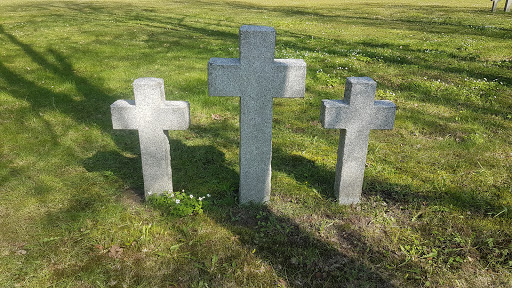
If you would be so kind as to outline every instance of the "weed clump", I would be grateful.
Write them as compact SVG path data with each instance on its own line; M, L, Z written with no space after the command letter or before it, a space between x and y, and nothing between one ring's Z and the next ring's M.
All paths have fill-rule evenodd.
M153 195L148 197L147 201L149 205L157 209L166 215L177 217L182 217L191 215L196 214L203 214L203 206L207 203L203 200L210 197L209 193L205 196L197 197L192 194L188 194L183 190L180 192L172 192L160 195Z

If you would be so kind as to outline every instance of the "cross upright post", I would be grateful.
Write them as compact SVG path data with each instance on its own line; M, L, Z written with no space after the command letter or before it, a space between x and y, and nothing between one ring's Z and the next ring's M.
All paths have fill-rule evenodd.
M240 204L249 202L262 203L269 200L271 187L270 183L271 177L272 131L273 97L291 98L304 97L305 89L306 63L300 59L274 59L275 43L276 32L272 27L243 25L239 30L239 42L240 58L211 58L208 64L208 88L210 96L240 96L240 132L241 136L239 157L240 165Z
M338 150L335 183L335 193L340 204L354 204L359 202L363 184L364 171L369 140L370 129L392 129L394 124L396 108L395 104L387 100L375 100L376 82L369 77L349 77L346 82L344 100L322 100L321 113L321 121L324 128L341 129Z
M498 3L500 0L490 0L493 2L492 5L491 12L496 12L497 7Z
M167 130L187 130L190 124L190 120L189 103L185 101L165 101L164 84L163 79L157 78L139 78L134 81L133 86L135 100L117 100L111 106L112 121L114 129L121 129L138 130L141 153L145 196L147 197L154 194L160 194L173 191L172 180L172 175L170 159L170 148Z

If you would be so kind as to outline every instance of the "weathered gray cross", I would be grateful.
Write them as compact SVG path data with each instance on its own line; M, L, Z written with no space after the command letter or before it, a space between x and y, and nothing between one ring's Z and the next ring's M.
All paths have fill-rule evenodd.
M272 27L244 25L239 30L239 44L240 58L211 58L208 64L208 88L210 96L240 96L240 131L241 137L239 157L240 165L240 203L250 202L261 203L268 201L270 197L272 138L273 97L280 97L288 98L297 97L304 97L305 89L306 63L302 60L292 59L274 59L275 43L275 31Z
M149 196L153 194L160 194L173 191L172 182L172 174L170 160L170 148L167 130L184 130L189 127L190 121L189 103L185 101L165 101L164 86L163 79L157 78L139 78L134 81L133 85L135 100L117 100L111 106L112 121L114 129L125 129L138 130L141 153L145 196Z
M353 204L359 202L362 189L366 158L369 140L370 129L392 129L394 124L396 108L395 104L390 101L384 100L375 101L376 82L367 77L349 77L346 81L344 100L322 100L321 113L320 117L324 128L341 129L338 151L335 182L335 193L340 204Z

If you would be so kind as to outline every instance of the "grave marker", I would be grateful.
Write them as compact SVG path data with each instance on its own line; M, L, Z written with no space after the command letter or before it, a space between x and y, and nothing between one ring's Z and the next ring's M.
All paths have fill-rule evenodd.
M208 64L208 88L210 96L240 96L240 132L241 136L239 157L240 165L240 203L250 202L261 203L268 201L270 197L272 138L273 97L287 98L298 97L304 97L305 89L306 63L300 59L274 59L275 43L276 32L272 27L243 25L239 30L239 42L240 58L211 58Z
M321 121L324 128L341 129L338 151L335 184L335 193L340 204L353 204L359 202L362 189L365 165L369 139L370 129L392 129L394 124L396 107L391 101L383 100L375 101L376 82L367 77L349 77L346 82L344 100L322 100L321 113Z
M189 103L185 101L165 101L164 86L163 79L157 78L139 78L134 81L133 86L135 100L118 100L111 105L112 121L114 129L125 129L138 130L141 153L145 196L173 191L172 182L172 174L170 162L170 148L167 130L184 130L189 127L190 121Z

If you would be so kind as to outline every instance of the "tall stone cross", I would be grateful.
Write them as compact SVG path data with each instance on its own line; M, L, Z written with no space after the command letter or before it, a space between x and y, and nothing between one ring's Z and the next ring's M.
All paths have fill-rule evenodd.
M305 89L306 64L303 60L293 59L274 59L275 43L276 32L272 27L243 25L239 30L239 44L240 58L211 58L208 64L208 88L210 96L240 96L240 132L241 136L239 157L240 165L240 203L246 203L250 202L261 203L268 201L270 197L271 183L272 131L273 97L291 98L296 97L304 97Z
M114 129L125 129L138 130L141 153L145 196L149 196L153 194L160 194L173 191L171 166L170 159L170 148L167 130L184 130L189 127L190 121L189 103L185 101L165 101L164 86L163 79L157 78L139 78L134 81L133 86L135 100L117 100L111 106L112 121Z
M392 129L394 124L396 108L395 104L390 101L384 100L375 101L376 82L369 77L349 77L346 81L344 100L322 100L321 113L321 121L324 128L341 129L337 159L335 183L335 193L340 204L353 204L359 202L362 189L366 158L369 140L370 129Z

